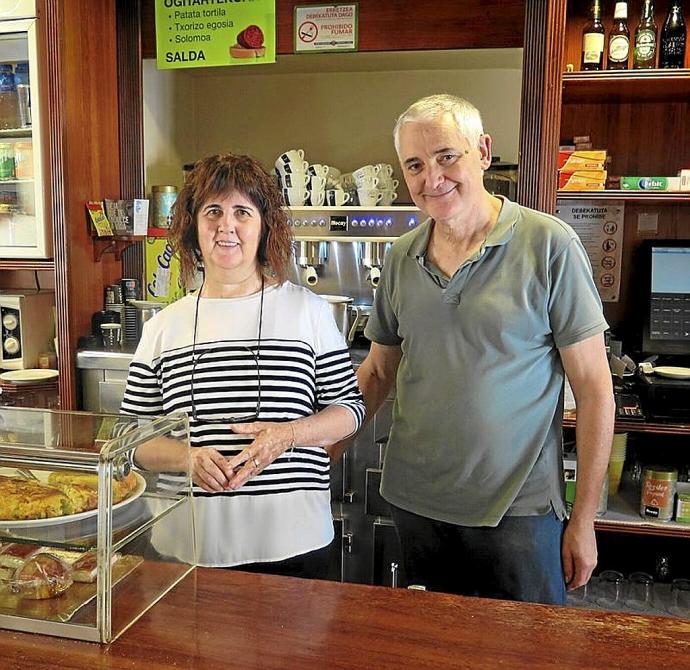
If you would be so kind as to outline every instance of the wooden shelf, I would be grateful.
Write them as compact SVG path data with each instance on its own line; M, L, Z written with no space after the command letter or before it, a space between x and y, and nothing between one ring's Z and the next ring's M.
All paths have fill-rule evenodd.
M55 267L54 259L0 259L0 270L19 270L42 271L54 271Z
M606 104L624 102L669 102L673 101L686 102L690 99L690 69L655 69L651 70L636 70L563 73L562 77L563 91L563 103L599 103Z
M642 518L639 513L640 493L638 489L632 487L627 489L621 488L618 495L610 497L608 501L608 509L605 515L595 519L595 529L600 531L646 535L685 537L690 538L690 524L682 524L671 521L667 522L656 521Z
M690 192L668 192L613 190L607 190L603 191L557 191L557 200L596 200L600 201L611 200L648 202L665 203L690 203Z
M0 137L19 138L32 137L32 127L26 128L20 128L0 129Z
M109 253L113 253L117 261L121 260L122 253L130 246L137 242L144 241L146 236L121 236L119 237L93 237L93 256L94 262L100 262L104 254Z
M629 432L668 435L690 435L690 424L682 423L663 423L617 420L615 423L615 431L620 432L628 431ZM563 418L563 428L575 429L576 421L574 417Z

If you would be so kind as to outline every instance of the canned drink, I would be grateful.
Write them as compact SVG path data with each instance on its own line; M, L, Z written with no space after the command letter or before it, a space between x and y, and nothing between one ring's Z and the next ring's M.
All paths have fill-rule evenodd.
M6 180L13 179L15 175L15 163L14 148L11 143L0 143L0 180Z
M642 490L640 508L640 516L647 518L652 518L661 521L670 521L673 515L678 471L674 468L659 466L651 466L644 469L643 474Z

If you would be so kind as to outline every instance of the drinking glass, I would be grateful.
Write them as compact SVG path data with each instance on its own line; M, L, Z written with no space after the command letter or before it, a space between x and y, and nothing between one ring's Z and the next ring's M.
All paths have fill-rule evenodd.
M675 616L686 618L690 618L690 579L679 578L672 580L671 591L671 602L668 611Z
M643 572L634 572L629 577L628 592L625 601L626 606L637 611L647 611L653 608L653 598L654 580L652 576Z
M620 606L624 581L624 575L618 571L614 570L606 570L599 574L597 603L602 607L607 608L617 608Z

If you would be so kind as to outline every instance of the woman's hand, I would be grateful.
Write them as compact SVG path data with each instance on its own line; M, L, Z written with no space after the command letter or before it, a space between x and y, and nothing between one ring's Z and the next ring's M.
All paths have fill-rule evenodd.
M227 458L211 447L191 448L192 481L205 491L211 493L221 492L226 489L234 473L230 466Z
M253 436L255 440L241 452L227 461L229 467L234 473L226 487L233 490L238 489L252 477L259 473L290 447L294 445L295 432L291 422L286 423L266 422L259 421L251 423L230 425L231 429L234 433Z

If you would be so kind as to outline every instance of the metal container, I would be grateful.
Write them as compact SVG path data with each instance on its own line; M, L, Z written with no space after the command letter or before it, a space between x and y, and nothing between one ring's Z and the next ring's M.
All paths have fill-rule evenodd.
M344 338L347 340L350 332L350 306L355 300L351 297L336 295L320 295L328 302L337 325Z
M172 208L177 197L177 187L169 185L157 185L152 187L152 197L151 226L155 228L170 228L172 217Z
M647 518L651 518L661 521L668 521L672 520L678 474L677 469L663 466L650 466L643 469L643 476L640 509L640 516Z
M164 308L167 304L152 301L136 300L130 300L129 304L136 308L136 328L137 334L136 339L138 343L143 331L144 323L150 319L156 314Z

